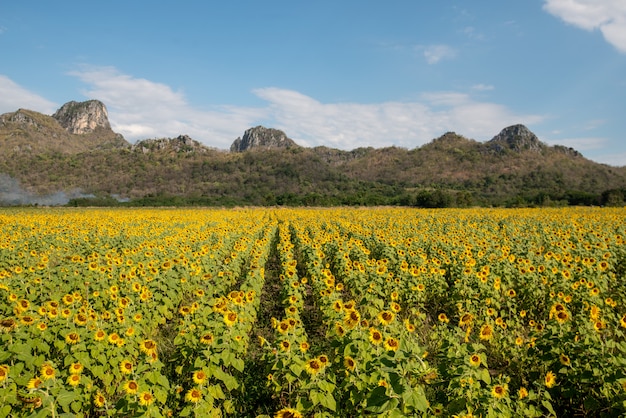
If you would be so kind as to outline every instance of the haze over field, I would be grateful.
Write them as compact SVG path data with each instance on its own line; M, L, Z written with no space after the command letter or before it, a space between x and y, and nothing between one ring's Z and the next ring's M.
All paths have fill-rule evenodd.
M304 3L283 1L191 2L176 5L141 1L96 3L70 1L3 2L0 6L0 114L26 108L49 114L69 100L99 99L107 105L112 128L132 142L140 139L187 134L206 145L226 149L246 129L260 124L281 129L302 146L325 145L347 150L362 146L384 147L390 144L413 149L450 130L482 142L491 138L505 126L522 122L543 141L575 148L593 160L613 165L626 165L626 119L626 3L622 0L553 0L507 3L491 0L476 2L353 1Z

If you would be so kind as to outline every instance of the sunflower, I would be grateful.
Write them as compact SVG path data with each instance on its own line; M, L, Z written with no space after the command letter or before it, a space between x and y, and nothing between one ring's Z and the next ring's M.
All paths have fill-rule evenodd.
M303 418L303 416L298 410L290 408L284 408L280 410L274 415L274 418Z
M31 325L35 322L35 318L30 315L24 315L20 320L20 322L24 325Z
M6 318L2 320L0 320L0 331L8 333L9 332L13 331L17 326L17 322L12 318Z
M299 348L300 346L300 351L304 353L308 351L310 347L310 344L308 342L304 341L300 343Z
M315 375L320 372L323 368L323 364L316 358L308 360L305 364L304 367L307 372L312 375Z
M361 317L358 311L354 310L350 310L347 314L344 319L344 323L349 329L353 329L357 324L359 324Z
M381 324L386 326L390 324L394 319L395 318L395 314L390 311L386 310L384 311L383 311L378 314L378 318Z
M81 377L79 374L70 374L67 379L67 382L70 386L75 387L80 383Z
M556 375L551 371L549 371L546 375L544 379L545 386L548 388L551 388L556 385Z
M479 355L477 354L472 354L469 358L469 362L471 366L476 367L477 367L481 364L481 360Z
M286 352L290 350L291 346L290 342L286 340L284 340L280 342L280 346L281 350Z
M462 328L471 324L473 320L473 315L469 313L466 313L462 315L459 321L459 326Z
M69 368L69 373L72 374L81 374L84 368L84 366L80 363L72 363Z
M40 374L42 379L46 380L54 378L56 373L55 369L49 364L48 363L44 363L41 367L41 372Z
M201 338L200 336L200 343L205 345L209 345L213 342L214 338L212 334L210 333L206 333L208 334L204 334Z
M9 366L5 365L0 365L0 382L1 382L5 381L8 377L10 369Z
M382 343L383 339L382 333L378 330L374 328L370 328L370 334L369 339L374 345L378 345Z
M625 314L621 317L620 322L621 327L626 328L626 314Z
M568 356L564 354L560 354L559 359L562 365L566 366L570 366L571 365L571 361L569 357Z
M489 341L493 336L493 329L490 324L485 324L481 327L479 337L482 340Z
M528 397L529 394L527 389L525 387L521 387L518 391L518 396L520 400L525 398Z
M277 325L277 330L280 332L278 333L285 334L290 328L290 326L288 322L284 320L281 320Z
M409 333L411 333L415 332L416 328L415 325L410 322L408 318L404 320L404 324L406 329Z
M100 392L96 392L95 396L94 394L94 399L93 401L95 406L98 407L103 407L106 403L106 399L102 393Z
M351 357L349 356L345 356L344 359L344 364L345 368L349 371L354 371L355 367L356 369L356 364L355 360Z
M26 388L31 390L39 388L43 383L43 382L39 377L35 377L35 378L30 379L27 384Z
M116 333L113 333L109 335L107 339L110 344L111 344L117 345L121 337Z
M139 387L138 383L134 380L129 380L123 384L123 390L128 394L132 395L137 393L139 388Z
M208 375L202 370L198 370L193 372L193 382L199 385L203 384L207 381L208 377Z
M223 315L223 319L225 323L229 327L234 325L237 321L238 317L237 313L232 311L228 311Z
M440 313L438 316L438 318L439 322L443 323L447 323L450 321L445 313Z
M560 311L558 312L557 312L555 317L558 322L562 324L566 322L569 318L569 314L565 311Z
M140 405L145 406L151 405L154 401L154 397L151 392L145 391L139 395L139 401Z
M119 368L122 374L131 374L133 371L133 364L129 360L123 359L119 364Z
M399 341L393 337L389 337L385 340L384 345L387 351L394 351L398 350L399 346Z
M155 341L148 339L149 340L145 340L140 343L140 350L146 354L149 355L153 355L151 354L156 353L157 347L157 345Z
M196 403L200 401L202 398L202 393L200 389L196 388L191 388L193 389L188 390L185 396L185 400L192 403Z
M497 384L493 387L491 391L492 396L497 399L501 399L505 397L507 395L508 391L508 387L506 384L502 385Z

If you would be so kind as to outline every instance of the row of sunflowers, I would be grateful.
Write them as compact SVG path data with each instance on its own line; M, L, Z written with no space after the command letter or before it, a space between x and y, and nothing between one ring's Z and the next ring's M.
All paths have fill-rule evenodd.
M0 212L0 417L9 416L216 416L332 417L371 416L616 416L626 412L626 210L622 208L420 210L389 208L365 209L113 209L32 209L6 209Z

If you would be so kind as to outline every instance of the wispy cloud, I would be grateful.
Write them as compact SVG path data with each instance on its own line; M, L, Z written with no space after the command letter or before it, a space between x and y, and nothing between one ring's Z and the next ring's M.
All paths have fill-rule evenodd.
M84 66L70 73L88 85L82 93L86 97L101 100L108 108L112 128L131 141L154 137L168 137L186 134L218 148L228 148L234 139L258 119L263 117L265 113L264 109L229 106L218 106L210 110L197 109L190 105L182 92L172 90L168 85L124 74L112 67L94 67Z
M470 39L480 41L485 40L485 36L481 33L477 31L475 27L471 26L466 26L468 27L463 28L462 33Z
M477 91L489 91L494 90L495 87L493 85L483 84L476 84L472 86L471 85L471 89Z
M48 114L52 114L58 106L54 103L22 87L4 75L0 75L0 113L14 112L20 108L24 108L37 111Z
M457 54L457 50L450 46L443 44L436 44L418 48L423 48L423 55L427 63L432 65L437 63L445 59L453 59Z
M544 10L568 23L589 31L597 29L601 31L606 41L611 44L622 53L626 53L626 2L622 0L546 0L543 6Z

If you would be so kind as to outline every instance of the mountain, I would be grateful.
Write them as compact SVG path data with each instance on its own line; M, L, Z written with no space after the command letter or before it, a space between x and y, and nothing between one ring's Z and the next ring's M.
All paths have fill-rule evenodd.
M289 148L298 146L292 139L288 138L286 134L283 131L271 128L266 128L262 126L258 126L249 129L244 132L243 138L237 138L230 147L230 152L243 152L255 148L259 149L284 148Z
M181 153L204 153L209 151L210 149L187 135L180 135L175 138L170 138L148 139L139 141L131 147L134 151L138 150L145 154L146 153L154 152Z
M522 124L506 127L489 141L479 142L450 131L424 145L410 150L397 147L375 148L367 147L346 151L321 146L312 148L298 146L281 131L260 126L248 129L234 141L230 152L207 147L184 134L174 138L147 139L131 145L111 130L104 106L95 100L81 103L69 102L51 116L23 109L0 116L0 203L32 203L47 204L72 200L73 204L117 204L120 199L138 205L186 204L199 205L412 205L430 207L484 205L508 206L570 204L623 204L626 193L626 167L613 167L588 160L575 150L561 146L548 146Z
M85 152L96 149L108 149L129 147L130 145L121 135L112 131L108 118L108 114L105 106L102 102L95 100L84 102L70 102L65 104L51 116L45 115L28 109L19 109L15 112L0 115L0 147L5 157L24 154L37 155L54 153L71 154Z

